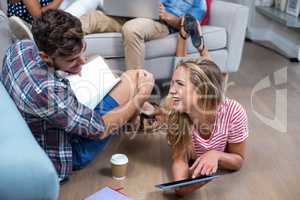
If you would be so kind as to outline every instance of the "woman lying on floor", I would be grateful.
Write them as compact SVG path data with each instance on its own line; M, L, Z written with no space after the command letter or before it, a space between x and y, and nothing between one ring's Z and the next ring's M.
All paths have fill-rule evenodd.
M168 97L169 101L170 111L167 118L168 130L167 139L172 151L172 174L175 181L192 177L193 178L203 175L212 175L220 168L231 170L240 170L245 157L246 138L248 137L248 131L247 116L245 110L237 101L225 97L225 78L216 64L210 58L207 49L204 44L200 26L192 16L187 16L182 21L182 27L178 43L177 55L184 55L185 49L185 38L190 35L194 46L198 49L201 57L197 60L190 60L177 64L175 71L173 75ZM175 190L176 194L182 196L187 194L203 186L205 184L198 184L181 187Z

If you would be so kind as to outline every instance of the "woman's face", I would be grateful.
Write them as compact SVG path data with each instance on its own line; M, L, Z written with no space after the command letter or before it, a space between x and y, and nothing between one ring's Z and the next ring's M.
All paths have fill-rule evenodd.
M171 105L173 109L179 112L190 113L193 109L197 109L197 99L198 99L195 87L190 80L191 73L190 72L187 68L180 66L175 70L175 71L172 77L171 84L169 92L169 94L171 97Z

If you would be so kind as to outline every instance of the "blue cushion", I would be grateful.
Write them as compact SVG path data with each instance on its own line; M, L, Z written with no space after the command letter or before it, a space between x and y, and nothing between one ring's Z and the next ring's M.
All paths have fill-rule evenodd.
M36 141L14 103L0 81L0 152L0 199L19 200L33 200L37 199L50 200L58 199L59 189L59 183L56 171L51 161Z

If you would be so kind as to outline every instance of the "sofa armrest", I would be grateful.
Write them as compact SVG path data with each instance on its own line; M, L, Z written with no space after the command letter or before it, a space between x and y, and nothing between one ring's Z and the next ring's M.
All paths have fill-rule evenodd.
M1 124L0 131L0 158L1 162L0 167L0 199L3 200L34 200L32 199L54 200L58 199L59 191L59 180L55 169L49 158L37 142L20 113L1 82L0 83L0 97L1 101L0 106L0 120Z
M237 4L225 2L223 1L215 0L212 2L211 9L210 20L209 24L214 26L225 27L227 34L227 43L228 57L226 62L226 66L224 66L228 72L234 72L238 70L240 63L245 39L245 35L248 21L249 9L245 6Z

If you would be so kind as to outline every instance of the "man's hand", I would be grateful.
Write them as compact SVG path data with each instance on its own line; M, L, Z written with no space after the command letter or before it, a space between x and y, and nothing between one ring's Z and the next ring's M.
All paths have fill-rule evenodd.
M211 150L199 157L190 168L191 174L192 174L192 178L196 178L197 176L204 175L211 175L215 173L217 171L218 167L218 163L220 155L218 151L214 150Z
M171 20L176 16L174 16L166 11L164 5L162 4L160 4L160 11L159 13L160 19L164 21L169 24L170 20Z
M165 10L165 8L163 4L160 4L160 8L159 15L160 19L166 21L166 19L168 15L168 14Z
M159 15L161 20L165 22L169 25L178 29L180 28L180 25L181 17L179 17L175 16L170 13L168 13L165 9L164 5L162 4L160 4L160 10Z

